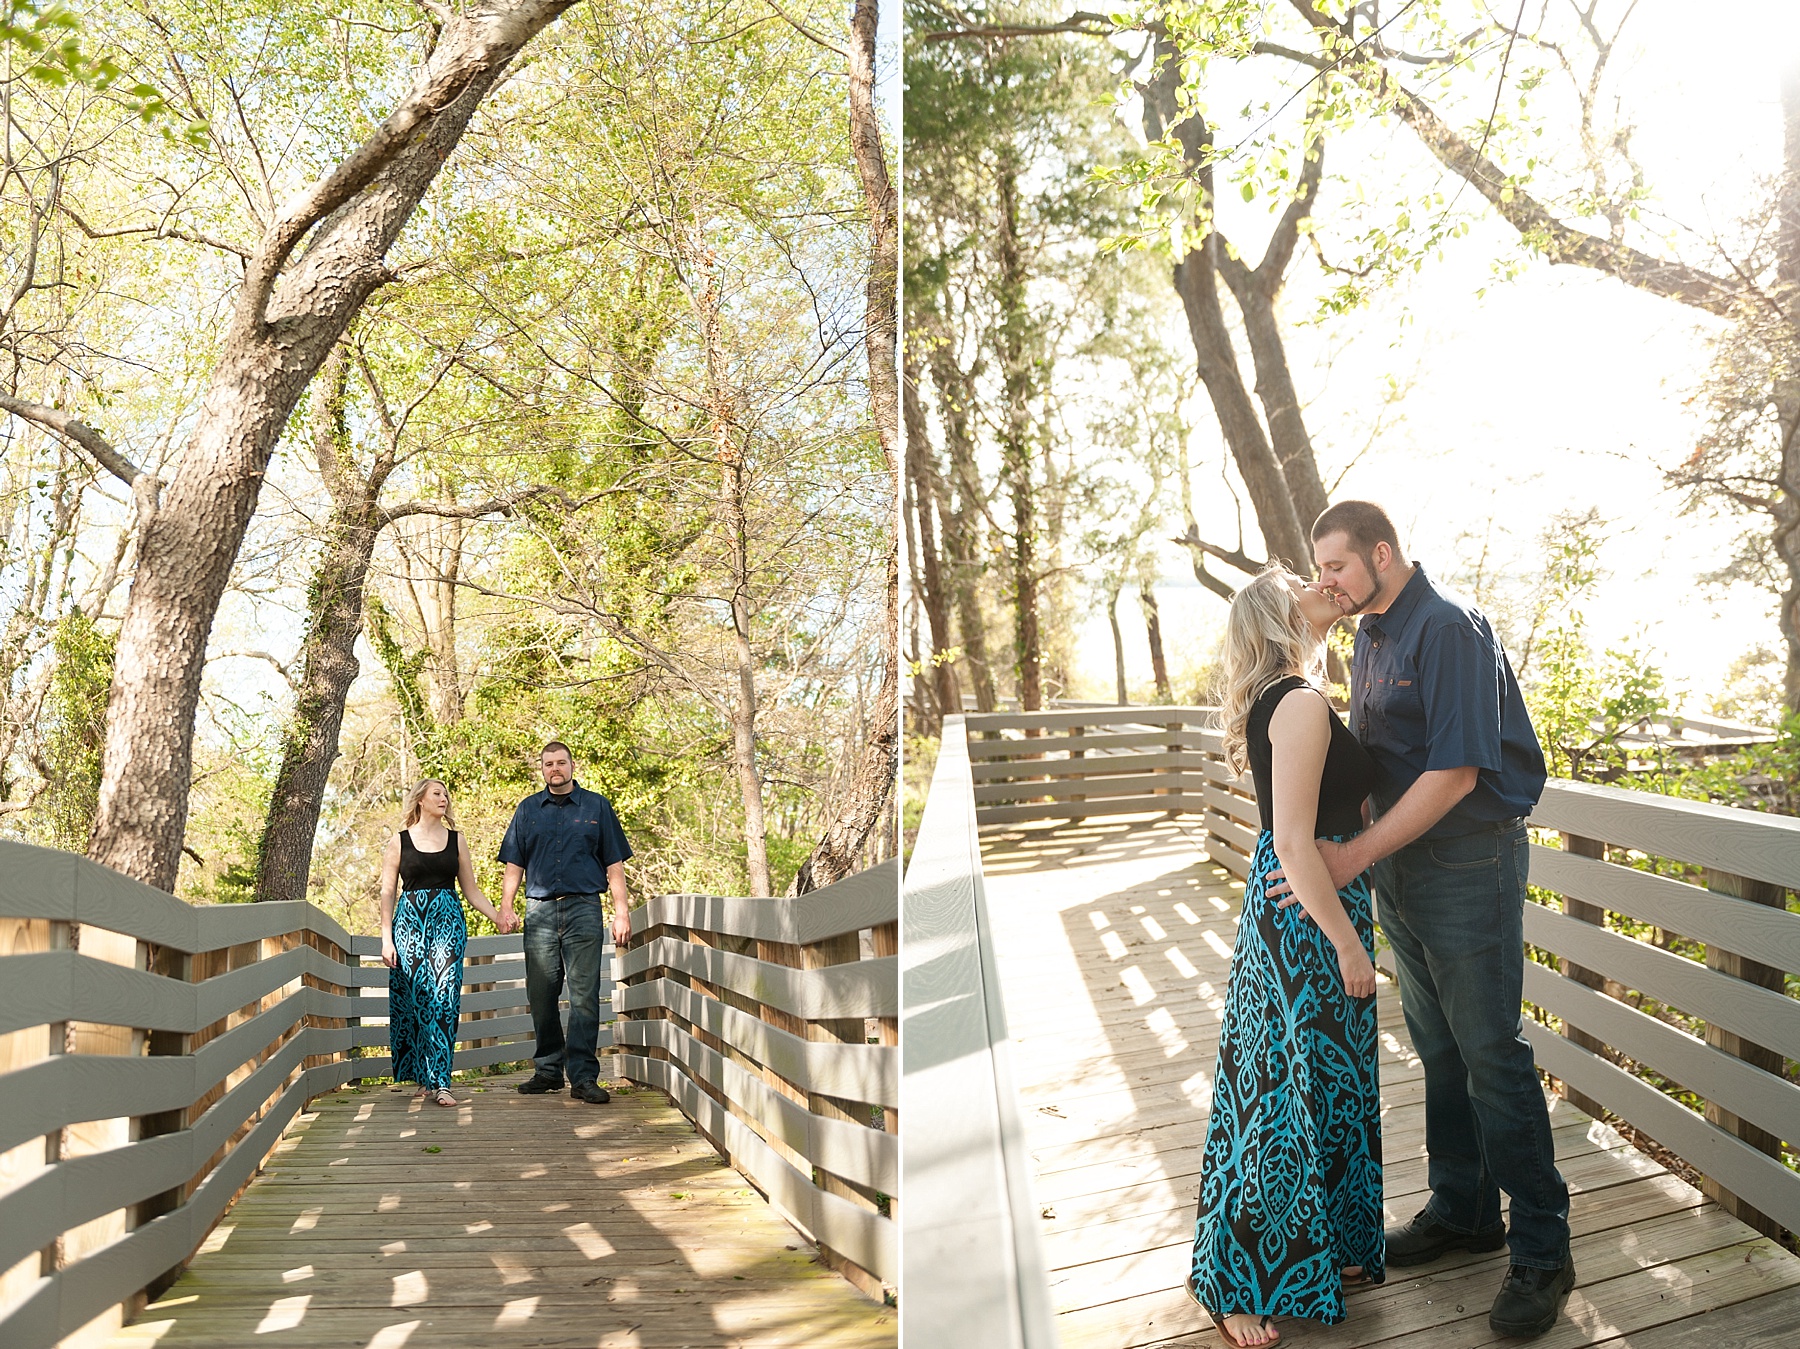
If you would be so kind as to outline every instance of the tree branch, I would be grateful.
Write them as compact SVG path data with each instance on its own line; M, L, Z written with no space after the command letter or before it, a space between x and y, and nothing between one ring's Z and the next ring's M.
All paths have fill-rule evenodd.
M1730 315L1743 295L1742 286L1681 262L1662 259L1625 244L1595 236L1565 223L1443 120L1426 102L1400 85L1374 55L1358 45L1337 59L1337 66L1367 92L1390 105L1444 166L1473 186L1523 239L1552 263L1582 266L1613 276L1637 288L1716 314ZM1333 42L1341 38L1341 30L1309 0L1289 0L1295 9Z
M59 410L0 394L0 410L47 429L86 452L93 460L128 486L135 486L144 472L123 455L104 437L83 422Z
M975 23L959 15L955 16L961 21L958 27L922 34L921 41L936 42L958 40L1000 40L1065 33L1076 33L1094 36L1108 36L1124 30L1105 15L1077 10L1057 23L1000 25Z
M558 497L567 505L571 504L568 497L558 489L545 485L538 485L512 494L465 506L418 500L383 509L380 519L384 525L403 518L420 515L449 519L475 519L497 514L510 518L515 507L528 500L546 496Z
M397 156L412 144L433 118L456 103L472 84L515 52L552 17L571 7L575 0L540 0L499 10L485 8L459 17L446 33L408 95L367 139L325 176L282 206L274 223L251 254L236 315L259 332L266 321L266 307L282 267L309 230L369 187Z

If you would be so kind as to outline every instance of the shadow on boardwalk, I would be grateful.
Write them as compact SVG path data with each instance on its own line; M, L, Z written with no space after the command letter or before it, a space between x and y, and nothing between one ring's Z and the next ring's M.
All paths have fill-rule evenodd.
M1222 1340L1182 1292L1199 1184L1199 1163L1241 884L1207 859L1196 821L1130 818L990 831L982 851L992 922L1059 1328L1065 1349L1218 1344ZM1604 1126L1552 1097L1558 1163L1570 1185L1578 1287L1562 1320L1533 1349L1602 1345L1647 1349L1800 1344L1800 1261L1719 1210ZM1282 1319L1282 1341L1334 1349L1380 1344L1436 1349L1515 1343L1493 1335L1485 1318L1506 1266L1502 1254L1450 1258L1350 1294L1347 1322L1335 1327ZM1411 1216L1425 1201L1422 1083L1392 984L1379 990L1386 1204L1389 1221Z
M814 1252L657 1092L639 1089L598 1107L556 1096L519 1097L514 1076L458 1085L455 1110L412 1100L405 1091L344 1089L321 1097L296 1123L176 1285L113 1338L114 1346L416 1346L892 1346L896 1313L874 1304L814 1260Z

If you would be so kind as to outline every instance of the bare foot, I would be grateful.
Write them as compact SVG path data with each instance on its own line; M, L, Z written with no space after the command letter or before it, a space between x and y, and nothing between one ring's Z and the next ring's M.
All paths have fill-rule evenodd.
M435 1103L441 1107L452 1107L457 1105L458 1103L448 1088L439 1088L435 1093Z
M1341 1279L1344 1284L1351 1284L1360 1283L1365 1280L1364 1269L1360 1266L1346 1266L1341 1271Z
M1225 1318L1224 1329L1228 1337L1237 1344L1252 1349L1276 1344L1280 1337L1267 1317L1245 1314L1230 1314Z

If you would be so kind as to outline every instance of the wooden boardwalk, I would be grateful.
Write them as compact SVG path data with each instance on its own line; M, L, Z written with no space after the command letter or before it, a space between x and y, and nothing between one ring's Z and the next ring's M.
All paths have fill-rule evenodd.
M897 1318L816 1262L814 1252L657 1092L638 1089L596 1108L561 1095L520 1097L514 1075L458 1084L458 1108L439 1108L387 1087L330 1092L298 1118L260 1175L222 1220L180 1281L112 1339L113 1346L308 1346L435 1349L439 1346L893 1346Z
M1064 1349L1220 1344L1218 1335L1182 1291L1199 1183L1198 1166L1241 884L1206 858L1198 820L1118 818L987 831L982 842L986 888L1058 1322ZM1558 1161L1572 1191L1573 1252L1580 1282L1556 1328L1532 1345L1550 1349L1599 1344L1634 1349L1800 1345L1800 1259L1728 1216L1603 1125L1552 1098ZM1436 1349L1517 1343L1491 1334L1486 1315L1506 1266L1500 1254L1453 1257L1351 1293L1347 1321L1336 1328L1283 1319L1282 1341L1324 1348L1381 1344ZM1384 980L1379 994L1386 1205L1390 1221L1412 1215L1425 1201L1422 1086L1393 987Z

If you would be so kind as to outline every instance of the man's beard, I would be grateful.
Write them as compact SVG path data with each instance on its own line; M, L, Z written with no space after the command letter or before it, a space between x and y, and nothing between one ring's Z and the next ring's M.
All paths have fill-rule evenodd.
M1360 601L1355 601L1349 609L1343 611L1343 617L1353 616L1360 613L1382 593L1379 575L1375 569L1372 551L1368 554L1358 554L1359 559L1364 562L1366 572L1371 582L1371 592ZM1340 588L1339 593L1347 599L1353 599L1349 592Z

